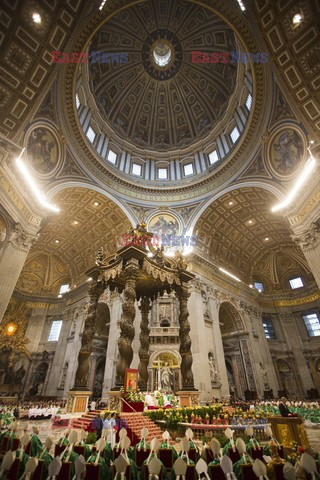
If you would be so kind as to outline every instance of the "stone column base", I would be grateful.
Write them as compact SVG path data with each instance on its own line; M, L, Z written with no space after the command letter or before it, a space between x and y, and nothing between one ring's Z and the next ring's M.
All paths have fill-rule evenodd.
M199 398L200 394L198 390L195 390L191 391L179 391L175 394L179 397L179 401L180 407L194 407L199 405Z
M110 409L108 410L121 412L122 411L123 403L121 400L122 396L122 392L118 390L114 390L116 391L111 391L107 392L108 396L108 408Z
M88 406L89 397L92 395L92 391L81 391L71 390L68 392L67 409L67 413L86 413Z

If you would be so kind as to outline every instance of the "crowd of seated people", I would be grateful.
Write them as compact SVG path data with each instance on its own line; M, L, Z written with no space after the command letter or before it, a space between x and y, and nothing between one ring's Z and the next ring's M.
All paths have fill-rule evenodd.
M28 401L19 401L0 404L0 418L5 415L8 417L10 415L17 420L27 418L31 420L38 420L49 419L53 416L59 413L63 413L65 410L65 406L66 402L62 400L60 401L55 401L52 400L48 401L40 401L36 402Z
M229 428L225 430L225 443L220 445L218 438L213 438L199 447L193 440L193 432L188 428L177 449L173 444L167 431L162 434L162 438L153 438L150 442L149 431L142 427L140 440L133 448L126 429L120 430L116 445L112 445L112 423L100 432L101 438L89 444L86 431L80 430L68 430L54 444L49 437L44 444L40 441L38 427L19 429L19 423L14 421L0 434L0 456L2 460L0 467L0 477L17 480L27 471L33 471L32 480L56 479L63 480L72 478L90 480L109 480L116 478L126 480L147 480L154 477L160 480L175 480L182 477L186 480L194 480L203 474L210 480L234 479L241 480L254 480L264 478L280 480L287 478L308 480L307 473L315 472L313 478L319 478L319 454L312 448L298 450L296 456L287 461L290 455L273 436L270 428L265 431L270 440L262 445L255 436L252 428L247 430L244 438L233 438L233 431ZM285 473L292 469L291 476L287 477Z

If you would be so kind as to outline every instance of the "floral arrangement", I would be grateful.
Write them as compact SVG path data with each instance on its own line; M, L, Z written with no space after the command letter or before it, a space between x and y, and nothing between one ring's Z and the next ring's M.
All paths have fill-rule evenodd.
M294 465L301 456L304 451L304 449L300 446L299 446L297 442L293 441L291 442L290 443L290 450L291 450L286 458L287 461Z
M139 390L135 391L131 391L126 393L126 400L133 402L144 402L145 400L145 395Z
M156 421L162 420L166 421L166 424L191 423L211 423L217 419L221 420L224 419L228 419L228 414L224 414L222 406L223 405L217 404L210 407L202 407L200 406L196 407L174 408L164 409L160 408L155 410L149 410L144 412L145 415L149 416L151 420Z

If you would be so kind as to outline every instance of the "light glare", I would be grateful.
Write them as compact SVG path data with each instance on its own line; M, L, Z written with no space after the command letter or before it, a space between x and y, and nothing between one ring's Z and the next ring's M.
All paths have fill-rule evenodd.
M306 163L302 172L300 176L291 190L284 201L273 207L272 207L271 211L274 212L278 211L286 207L290 204L306 181L315 167L316 166L316 162L313 156L311 156Z
M18 167L24 176L25 180L26 180L38 201L42 206L57 213L60 211L56 206L50 204L47 200L34 181L32 177L27 168L21 159L21 156L24 150L25 149L23 149L20 155L16 160L16 163Z
M232 278L238 282L241 282L241 280L237 277L232 274L226 270L220 267L219 266L219 270L223 273L227 275Z

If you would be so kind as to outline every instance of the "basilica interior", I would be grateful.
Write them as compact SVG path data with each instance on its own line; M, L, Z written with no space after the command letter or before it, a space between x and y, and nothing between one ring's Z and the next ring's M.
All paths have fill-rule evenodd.
M66 399L75 385L83 345L87 338L90 318L91 346L85 383L94 400L105 399L118 383L124 335L130 350L125 367L139 369L146 390L160 390L159 371L169 366L172 391L192 385L199 393L201 403L215 398L264 399L286 396L294 400L320 397L320 108L319 1L307 0L221 0L106 0L2 0L0 14L0 109L0 319L0 395L23 399ZM104 265L112 265L119 253L127 264L125 237L138 227L160 242L153 248L131 246L141 267L140 251L149 275L132 305L130 336L122 325L133 290L115 287L113 275L96 296L97 252L103 255ZM186 284L173 289L161 289L157 283L167 281L175 258L179 258ZM193 384L181 366L187 357L192 363ZM144 307L143 299L153 284L158 290ZM228 61L207 62L216 53ZM194 62L194 52L198 52L201 62Z

